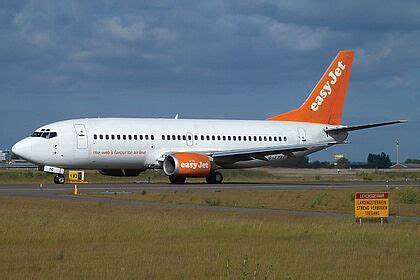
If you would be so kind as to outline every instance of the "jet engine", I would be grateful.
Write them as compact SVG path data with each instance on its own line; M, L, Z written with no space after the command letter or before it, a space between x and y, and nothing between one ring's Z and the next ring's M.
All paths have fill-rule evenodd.
M180 152L178 153L170 154L165 157L163 164L163 170L166 175L174 177L205 177L209 175L212 169L212 162L209 156L196 153Z

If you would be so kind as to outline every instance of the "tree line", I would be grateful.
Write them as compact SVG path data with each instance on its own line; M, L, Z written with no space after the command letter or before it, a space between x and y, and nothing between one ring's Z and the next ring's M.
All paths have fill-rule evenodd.
M392 164L391 160L389 155L383 152L378 154L369 153L367 159L366 163L359 164L352 164L346 157L341 158L335 162L323 161L314 161L310 162L308 156L296 158L292 158L288 160L279 163L275 165L275 167L298 168L337 168L344 169L352 167L363 168L373 168L384 169L389 168Z

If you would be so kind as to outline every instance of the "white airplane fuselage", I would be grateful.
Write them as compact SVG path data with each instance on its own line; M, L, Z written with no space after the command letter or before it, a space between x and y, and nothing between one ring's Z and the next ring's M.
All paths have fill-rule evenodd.
M36 137L27 137L16 144L13 149L15 153L40 166L53 166L68 169L137 169L160 168L159 164L165 155L171 152L188 152L205 153L218 151L278 146L321 144L325 143L325 149L332 141L343 140L347 137L347 133L343 133L338 137L332 138L323 129L338 126L293 122L236 120L152 119L130 118L99 118L97 119L78 119L62 121L49 124L37 129L36 133L56 132L57 136L52 138ZM217 168L240 168L266 166L296 156L306 155L324 148L316 148L305 151L295 152L289 156L282 154L267 155L265 160L258 159L222 164Z
M289 159L307 155L326 148L332 145L344 143L350 131L401 123L405 121L395 121L352 126L341 126L341 119L354 53L353 51L340 51L303 104L297 109L261 121L241 120L142 119L132 118L77 119L52 123L37 129L32 136L22 140L12 147L13 153L42 167L44 171L59 174L53 179L57 183L64 183L64 169L99 169L103 175L118 176L134 176L147 169L162 169L172 183L183 183L187 177L205 177L208 183L222 183L223 177L217 169L232 168L245 168L267 166Z

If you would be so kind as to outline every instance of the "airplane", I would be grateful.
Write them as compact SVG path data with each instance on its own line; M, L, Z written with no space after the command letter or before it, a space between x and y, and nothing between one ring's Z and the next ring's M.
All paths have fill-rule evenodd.
M102 175L115 176L136 176L148 169L162 169L172 183L183 184L187 178L194 177L206 178L207 183L217 184L223 182L222 169L247 168L269 166L288 159L305 156L338 144L345 144L349 132L358 130L406 122L400 120L352 126L340 125L354 55L353 51L344 50L339 52L306 100L299 108L264 120L179 119L177 115L174 119L144 118L91 118L66 120L45 125L35 130L32 135L16 143L12 148L12 152L22 158L39 166L42 171L55 174L54 180L55 184L64 184L64 169L97 169Z

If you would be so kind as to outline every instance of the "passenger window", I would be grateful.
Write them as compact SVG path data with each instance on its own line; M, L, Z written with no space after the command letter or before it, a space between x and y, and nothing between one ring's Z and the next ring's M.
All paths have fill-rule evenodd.
M133 135L135 141L136 139L137 141L137 135Z
M192 140L192 139L191 135L188 135L188 140Z
M287 137L286 136L282 139L285 141L287 141Z
M227 137L228 141L231 141L231 136L229 136Z
M197 141L198 140L198 136L196 135L194 135L194 139Z
M174 135L172 135L172 140L176 140L176 136Z
M182 135L182 138L185 142L186 138L186 135Z
M109 140L109 135L105 135L105 139L108 140Z
M201 140L204 141L204 135L201 135Z
M221 136L219 134L217 137L218 142L219 141L221 140Z
M177 139L180 140L181 140L181 135L177 135Z
M262 141L262 137L260 135L259 137L259 141Z
M216 139L214 135L212 135L212 140L215 141Z
M96 140L97 139L97 135L95 133L94 135L94 139Z
M131 140L132 140L132 135L128 135L128 139Z
M120 135L117 135L117 140L120 140L121 139Z
M145 140L148 140L149 136L148 138L148 135L145 135Z
M272 137L270 135L269 137L269 141L272 141Z
M102 141L103 138L103 135L101 135L103 134L99 135L99 137Z
M154 135L151 135L150 139L151 137L151 140L154 140Z
M241 136L238 136L238 141L241 141Z
M247 140L246 136L243 136L243 141L247 141Z
M206 137L207 142L208 141L210 140L210 136L208 134Z
M281 142L282 141L282 137L280 135L279 137L279 141Z
M226 136L222 136L223 141L226 141Z
M254 141L257 141L257 136L254 136Z
M167 135L167 140L171 140L170 135Z
M126 135L122 135L122 139L125 140L126 140Z
M165 135L162 135L162 140L165 140Z
M114 140L115 139L115 135L111 135L111 139Z
M277 141L277 137L275 135L274 137L274 141Z
M236 136L233 136L233 141L236 141Z
M142 140L143 140L143 135L139 135L139 139Z

